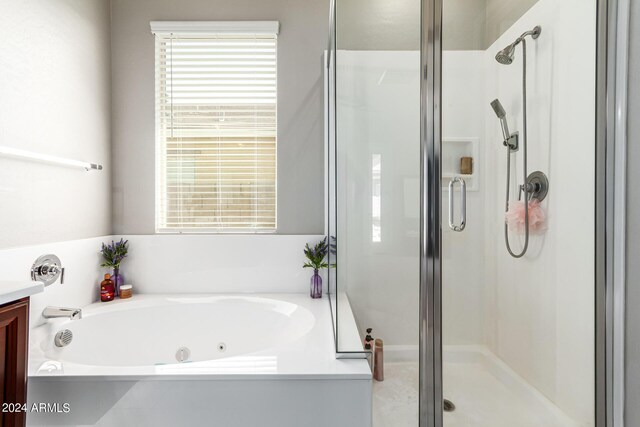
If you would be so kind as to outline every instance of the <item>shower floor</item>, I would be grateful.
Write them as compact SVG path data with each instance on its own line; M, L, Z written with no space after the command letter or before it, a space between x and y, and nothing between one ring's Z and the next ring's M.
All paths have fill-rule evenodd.
M466 347L445 350L445 357L447 361L444 366L444 396L456 405L456 411L444 414L445 427L574 427L578 425L506 366L499 359L482 347ZM373 427L412 427L418 425L418 363L413 361L385 362L385 382L374 382L373 415Z

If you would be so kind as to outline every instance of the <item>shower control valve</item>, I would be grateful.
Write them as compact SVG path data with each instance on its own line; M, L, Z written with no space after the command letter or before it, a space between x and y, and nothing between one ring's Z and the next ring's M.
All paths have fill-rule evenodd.
M533 200L537 200L540 202L545 198L548 192L549 184L547 176L543 172L539 171L535 171L528 176L526 184L520 185L519 188L519 195L518 200L521 200L523 191L527 196L527 201Z
M41 281L46 286L50 285L60 278L60 284L64 283L64 269L61 265L60 259L56 255L50 254L39 256L39 258L33 263L31 270L31 277L33 281Z

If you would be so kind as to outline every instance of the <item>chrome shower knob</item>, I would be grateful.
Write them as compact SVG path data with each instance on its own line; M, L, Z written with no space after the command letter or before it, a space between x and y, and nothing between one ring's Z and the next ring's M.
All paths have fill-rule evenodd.
M549 182L547 176L543 172L539 171L535 171L530 173L527 179L527 191L529 200L535 199L541 202L546 198L548 192L549 186Z
M31 277L33 281L40 281L46 286L48 286L56 281L60 276L60 283L64 284L64 269L61 265L60 259L56 255L50 254L39 256L33 264L31 270Z

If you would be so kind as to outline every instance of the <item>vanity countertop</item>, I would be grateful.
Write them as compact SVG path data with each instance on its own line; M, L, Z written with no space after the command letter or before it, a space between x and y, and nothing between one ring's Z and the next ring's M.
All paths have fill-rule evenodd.
M30 281L0 281L0 305L12 302L44 291L44 286L42 282Z

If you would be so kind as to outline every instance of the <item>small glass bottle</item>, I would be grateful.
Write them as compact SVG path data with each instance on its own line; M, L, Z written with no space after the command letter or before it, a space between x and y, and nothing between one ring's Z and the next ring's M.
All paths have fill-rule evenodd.
M124 283L123 275L121 273L119 268L114 268L113 273L110 278L114 283L115 296L119 296L120 294L120 288Z
M322 298L322 279L319 273L318 269L314 269L314 273L310 281L310 295L312 299Z
M102 302L106 302L114 300L115 296L115 287L113 282L110 278L110 274L105 274L104 279L101 283L101 288L100 297Z

